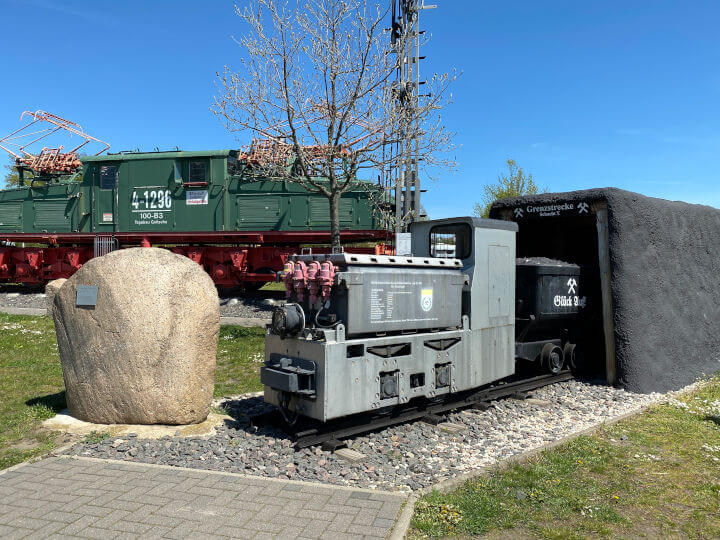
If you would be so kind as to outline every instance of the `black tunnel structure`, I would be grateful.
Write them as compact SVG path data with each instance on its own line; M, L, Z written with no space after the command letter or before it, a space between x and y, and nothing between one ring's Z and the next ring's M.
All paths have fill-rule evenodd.
M600 188L566 193L550 193L501 200L493 205L489 217L516 221L519 226L517 256L522 257L547 257L581 265L589 297L587 349L609 381L636 392L668 391L689 384L699 377L720 371L720 210L711 207L653 198L614 188Z

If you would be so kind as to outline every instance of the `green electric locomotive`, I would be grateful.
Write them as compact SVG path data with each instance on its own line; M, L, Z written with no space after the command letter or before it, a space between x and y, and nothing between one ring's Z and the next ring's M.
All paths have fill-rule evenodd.
M261 175L234 150L209 151L125 152L80 158L81 165L72 173L47 175L19 166L20 181L18 186L0 191L0 243L0 281L38 283L70 275L91 257L102 254L103 250L135 245L165 245L203 265L218 285L256 287L273 278L289 254L297 251L301 245L330 243L329 203L325 196L310 192L297 183ZM383 225L374 209L381 190L375 183L357 181L354 187L340 198L339 217L344 241L377 243L387 237ZM376 251L366 244L360 251Z

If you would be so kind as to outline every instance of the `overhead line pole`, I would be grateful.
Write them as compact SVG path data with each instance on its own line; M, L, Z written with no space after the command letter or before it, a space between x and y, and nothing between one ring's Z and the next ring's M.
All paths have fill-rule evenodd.
M395 154L390 166L389 177L395 184L395 206L396 234L407 231L409 224L420 217L421 205L421 186L419 174L420 128L417 112L420 105L420 62L424 57L420 56L421 35L419 19L420 10L435 9L437 5L426 5L423 0L391 0L392 25L391 36L392 51L400 61L394 88L395 92L395 114L401 119L399 131L391 144L391 152Z

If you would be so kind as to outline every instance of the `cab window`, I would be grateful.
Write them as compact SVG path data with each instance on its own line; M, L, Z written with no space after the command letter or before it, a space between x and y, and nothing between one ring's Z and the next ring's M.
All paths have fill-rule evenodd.
M189 163L189 182L206 182L206 166L205 162L199 162L195 161Z
M106 190L111 190L116 188L117 180L117 166L100 166L100 185L101 189Z
M440 225L433 227L430 231L430 253L432 257L441 258L452 258L463 259L468 257L471 253L472 231L471 227L465 223L460 224L444 225Z

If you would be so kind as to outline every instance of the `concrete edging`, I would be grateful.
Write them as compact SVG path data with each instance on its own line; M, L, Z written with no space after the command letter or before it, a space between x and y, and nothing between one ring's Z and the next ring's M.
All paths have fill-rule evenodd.
M0 313L4 313L12 315L20 315L43 316L47 316L47 313L46 309L36 308L8 307L10 306L0 306Z
M460 487L466 482L490 473L501 470L515 463L522 463L536 456L542 452L556 447L573 440L581 436L593 434L603 428L614 425L624 420L644 413L651 407L667 403L673 397L694 391L703 383L699 381L679 390L668 394L662 399L656 402L641 406L616 417L603 421L597 424L525 452L511 456L495 463L443 481L428 487L415 491L408 497L406 504L391 533L390 540L401 540L405 537L410 525L414 511L414 506L421 496L434 492L447 493Z
M460 487L467 482L495 471L499 471L516 463L522 463L543 452L575 439L581 436L593 433L605 426L612 425L632 416L642 413L648 408L657 403L653 403L641 407L612 419L571 434L523 453L514 455L492 464L437 483L431 486L417 490L407 499L406 504L392 531L390 540L402 540L409 529L414 511L414 505L421 497L432 492L447 493Z
M393 527L388 537L388 540L404 540L411 523L412 517L414 514L414 505L420 497L417 492L413 492L405 500L404 506Z
M220 324L223 325L235 326L254 327L264 327L270 323L270 319L266 319L251 317L224 317L220 316Z
M220 316L220 324L230 326L259 327L264 327L271 322L269 319L250 317L226 317ZM0 313L15 315L42 316L48 316L46 309L36 308L31 308L4 306L0 306Z
M585 435L593 434L606 426L613 425L623 420L641 413L650 407L662 402L658 402L642 406L631 411L576 432L571 433L559 439L547 443L522 453L510 456L500 461L440 482L417 491L421 496L436 491L444 493L457 489L464 483L489 473L501 470L513 464L522 463L546 451Z

